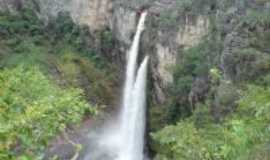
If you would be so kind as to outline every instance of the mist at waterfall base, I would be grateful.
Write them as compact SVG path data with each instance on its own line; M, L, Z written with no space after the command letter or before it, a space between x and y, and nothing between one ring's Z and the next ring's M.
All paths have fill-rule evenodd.
M133 41L132 45L128 53L126 68L125 82L124 87L124 94L123 92L121 111L117 120L111 120L105 125L97 131L93 132L89 135L91 143L87 150L87 154L83 160L142 160L145 158L143 150L144 150L145 119L146 97L147 66L148 62L148 56L146 56L138 68L137 63L140 39L142 33L144 29L144 25L147 14L145 11L141 15Z

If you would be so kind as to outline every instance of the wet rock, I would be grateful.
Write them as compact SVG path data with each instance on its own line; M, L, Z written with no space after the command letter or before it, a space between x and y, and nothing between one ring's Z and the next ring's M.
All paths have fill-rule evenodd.
M78 154L80 158L85 148L89 145L89 139L88 134L90 129L93 128L92 120L91 119L87 119L78 127L72 127L67 130L65 134L60 135L54 139L52 141L47 150L45 154L44 160L49 160L55 157L56 157L61 160L68 160L72 159L76 154ZM79 145L80 147L81 145L82 149L83 150L78 150Z

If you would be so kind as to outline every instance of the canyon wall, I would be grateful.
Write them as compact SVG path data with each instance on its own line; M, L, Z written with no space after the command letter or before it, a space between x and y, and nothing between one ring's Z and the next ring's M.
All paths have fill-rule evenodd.
M61 12L68 12L76 24L87 25L93 33L100 30L109 29L112 33L117 42L119 52L117 53L124 63L125 56L134 34L137 20L142 10L147 9L149 13L147 20L146 30L141 42L142 48L140 52L151 56L151 79L153 80L152 89L152 97L157 104L161 104L165 102L166 98L166 89L173 80L173 73L172 68L177 63L177 57L184 51L202 42L202 40L209 32L212 21L218 22L216 27L220 30L224 40L222 55L220 61L220 65L224 72L224 76L230 79L234 79L237 75L233 74L229 64L231 54L235 48L248 46L245 41L246 37L236 29L240 26L239 18L246 14L246 8L251 6L254 8L263 8L268 11L270 7L269 2L259 2L251 0L245 1L208 1L204 2L203 0L193 3L198 6L190 6L189 1L159 0L66 0L0 0L0 10L14 13L25 7L31 7L45 23L51 18L55 17ZM191 8L197 8L193 12ZM213 15L211 20L209 14ZM231 3L231 7L227 4Z
M68 12L76 23L89 26L90 30L94 32L106 28L110 28L114 36L119 42L119 53L123 58L131 42L135 29L138 17L140 13L143 9L147 9L150 12L147 20L147 29L142 42L143 49L141 50L142 54L149 54L151 57L151 68L152 78L154 81L153 88L154 86L154 99L161 103L165 101L166 95L165 89L168 83L173 82L172 72L170 68L176 63L176 57L180 47L186 49L199 43L201 38L208 33L209 19L204 16L182 16L182 20L170 26L163 26L158 23L160 14L165 11L170 10L174 11L177 9L174 1L163 0L155 1L151 0L147 1L143 0L139 1L134 0L130 1L122 0L118 1L106 0L0 0L0 9L15 12L26 6L31 6L39 16L41 18L46 22L51 18L56 17L61 12Z

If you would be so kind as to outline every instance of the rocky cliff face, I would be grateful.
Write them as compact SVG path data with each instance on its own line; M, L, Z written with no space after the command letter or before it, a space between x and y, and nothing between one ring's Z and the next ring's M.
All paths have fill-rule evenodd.
M90 30L94 32L105 28L111 30L119 45L119 51L118 56L122 57L122 62L131 43L139 15L142 10L147 9L149 13L147 20L147 29L142 39L142 54L149 54L151 57L151 73L153 81L153 97L157 103L163 103L166 98L166 89L169 83L173 82L172 67L176 62L177 57L181 51L186 50L200 43L203 37L209 33L210 21L209 13L215 10L216 17L214 21L220 21L218 26L224 39L224 50L221 57L220 64L224 71L224 76L229 79L233 79L241 74L240 71L235 71L238 66L231 66L231 59L235 48L244 48L248 46L246 39L248 39L245 34L239 34L236 28L240 28L239 19L246 14L246 8L253 7L268 9L270 5L266 2L248 1L236 1L224 2L226 1L210 2L201 0L193 4L188 1L156 0L120 0L116 1L110 0L0 0L0 10L8 10L12 12L16 12L25 6L31 6L39 16L46 22L51 18L56 16L61 12L68 12L76 23L89 26ZM190 5L197 5L196 14L190 12L191 8ZM229 3L234 7L229 7Z
M88 25L91 30L98 30L103 28L109 25L112 11L112 4L111 0L0 0L0 10L6 10L14 12L19 10L24 7L32 7L40 17L46 21L51 18L55 17L61 12L68 12L75 22L82 25Z
M171 68L176 62L176 57L179 50L181 48L187 49L199 43L201 38L208 33L209 22L208 18L204 16L185 16L179 17L180 21L168 26L164 25L160 17L162 13L170 10L174 11L177 10L175 1L162 0L134 1L136 0L129 1L123 0L119 1L105 0L31 0L0 0L0 9L2 10L17 11L25 5L32 5L40 17L46 21L53 17L55 17L61 12L68 12L76 23L89 26L89 27L92 32L106 28L110 28L115 37L120 43L119 47L121 52L122 57L127 52L128 48L131 43L133 34L135 32L137 20L141 11L146 8L149 12L147 29L142 41L143 50L141 50L142 54L147 54L151 55L151 67L152 79L154 79L154 97L157 102L161 103L165 101L166 95L165 89L169 83L173 81Z
M172 67L176 62L176 57L180 48L187 49L199 43L201 38L208 33L209 22L208 18L203 16L184 16L176 13L176 15L180 20L171 25L163 24L161 14L168 11L176 11L177 9L175 1L161 0L135 1L126 1L122 0L114 4L113 21L109 24L113 24L111 28L117 39L121 42L124 54L126 52L131 42L131 38L136 28L136 21L141 11L147 9L149 14L147 18L147 28L142 40L142 48L141 50L142 54L147 54L151 56L151 74L154 81L153 88L153 97L157 103L164 103L166 98L166 89L169 83L173 82Z

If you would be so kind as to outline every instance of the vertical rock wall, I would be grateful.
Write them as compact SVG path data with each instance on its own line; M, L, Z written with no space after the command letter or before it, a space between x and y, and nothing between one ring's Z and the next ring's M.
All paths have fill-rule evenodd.
M53 17L55 17L61 12L68 12L76 23L89 26L91 30L98 30L108 26L111 19L112 9L112 0L0 0L0 10L5 11L9 11L14 12L18 11L18 9L23 7L23 6L27 7L31 7L38 13L40 17L46 21Z
M148 9L149 13L147 20L147 29L142 41L142 54L147 54L151 56L151 67L152 79L154 79L153 90L153 98L159 103L163 103L166 98L165 90L168 84L173 81L172 71L171 68L176 62L176 56L180 49L187 49L199 43L201 38L208 32L209 20L203 16L182 16L175 24L167 26L162 26L159 21L160 14L166 10L175 11L177 10L175 1L163 0L121 0L117 1L109 0L0 0L0 10L9 10L7 11L15 12L23 6L31 5L41 18L47 21L52 17L56 17L61 12L68 12L76 23L89 26L90 30L94 32L106 28L110 28L113 33L115 38L119 41L119 46L120 56L124 58L132 39L140 12L144 9Z

